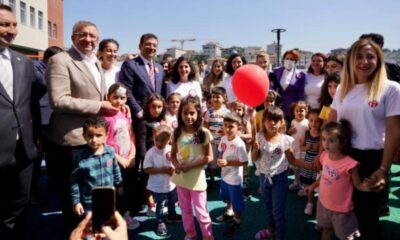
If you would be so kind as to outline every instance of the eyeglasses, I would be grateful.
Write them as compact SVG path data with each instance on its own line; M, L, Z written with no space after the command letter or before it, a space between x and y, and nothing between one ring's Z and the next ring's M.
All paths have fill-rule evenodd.
M95 34L84 32L78 32L73 34L79 37L79 39L84 39L88 37L89 37L89 39L93 40L97 40L98 38L98 36L94 35Z

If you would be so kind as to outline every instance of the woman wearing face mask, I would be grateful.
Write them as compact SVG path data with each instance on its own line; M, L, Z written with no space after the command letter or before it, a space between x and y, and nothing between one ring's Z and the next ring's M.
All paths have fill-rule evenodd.
M284 112L287 119L290 120L293 118L292 114L290 110L291 104L299 101L304 99L305 74L296 68L296 64L300 56L297 50L292 49L287 51L283 55L283 66L274 69L273 72L269 75L272 89L278 92L281 97L282 101L282 109Z

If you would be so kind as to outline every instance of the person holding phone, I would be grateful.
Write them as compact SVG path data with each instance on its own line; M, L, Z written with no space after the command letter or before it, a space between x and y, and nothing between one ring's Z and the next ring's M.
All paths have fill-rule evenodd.
M109 226L103 226L102 228L102 232L97 234L98 236L103 237L107 237L107 239L112 240L128 240L128 234L127 225L124 219L120 214L119 212L115 211L114 213L115 223L115 227L114 229ZM69 238L69 240L79 240L84 238L88 234L87 229L89 229L91 224L92 217L92 213L88 212L86 216L72 232Z
M96 116L98 117L91 117L84 122L83 129L83 135L88 145L80 151L74 159L71 177L71 194L74 213L80 216L84 215L92 208L92 196L91 192L94 187L101 186L114 186L117 190L118 194L122 195L122 179L120 169L117 162L114 149L112 147L105 145L108 129L108 123L104 118Z

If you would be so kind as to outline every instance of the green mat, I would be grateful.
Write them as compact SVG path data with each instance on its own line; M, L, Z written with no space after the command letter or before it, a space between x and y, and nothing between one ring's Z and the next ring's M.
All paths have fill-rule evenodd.
M234 237L228 238L222 236L225 225L221 224L213 223L213 228L215 239L238 239L242 240L253 239L257 231L265 226L266 222L265 217L265 206L260 194L257 193L258 182L258 178L252 174L250 187L253 195L251 199L246 202L246 208L243 214L241 224L241 229ZM320 234L314 230L315 220L315 215L308 217L303 212L307 199L298 197L295 192L289 191L286 212L286 239L302 239L309 240L320 239ZM394 164L392 167L392 173L390 193L390 216L381 218L381 222L384 234L384 239L391 240L400 240L400 165ZM171 225L167 225L170 236L161 238L154 233L155 219L144 217L140 219L142 222L139 232L134 238L137 239L184 239L184 233L182 223ZM223 213L225 209L225 205L218 197L218 187L208 193L208 206L212 219ZM198 234L200 237L200 231L198 228Z

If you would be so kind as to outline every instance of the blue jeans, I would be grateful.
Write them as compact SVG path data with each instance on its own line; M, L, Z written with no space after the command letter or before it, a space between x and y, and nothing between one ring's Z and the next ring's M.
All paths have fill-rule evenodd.
M175 204L177 200L177 198L176 189L173 190L167 193L158 193L152 192L153 197L156 203L156 216L157 222L163 221L163 216L164 200L167 199L168 209L168 216L172 216L176 215Z
M267 215L266 213L267 221L267 226L271 228L275 232L276 240L281 240L285 239L285 211L288 187L288 181L287 170L273 177L272 178L272 185L268 178L264 174L260 174L260 177L259 177L262 195L265 201L267 209Z

